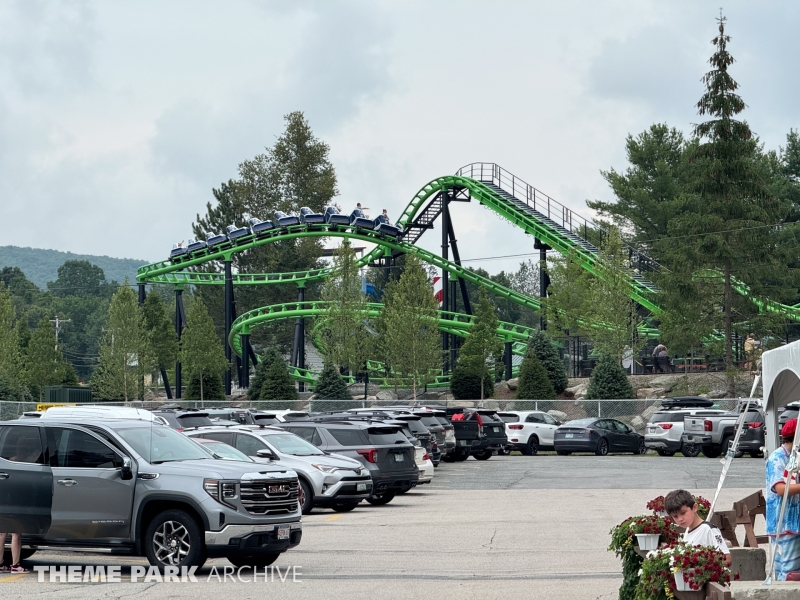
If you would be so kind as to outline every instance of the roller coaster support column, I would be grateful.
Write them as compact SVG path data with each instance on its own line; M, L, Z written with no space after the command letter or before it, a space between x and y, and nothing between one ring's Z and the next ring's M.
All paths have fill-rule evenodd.
M224 262L224 278L225 302L224 306L225 318L225 339L227 339L230 333L233 320L233 305L234 299L232 275L232 264L230 259L230 255L226 255ZM232 391L232 368L231 366L232 352L230 344L225 343L225 356L228 363L228 367L225 373L224 382L225 394L230 395Z
M305 331L303 318L297 318L295 326L295 336L292 355L292 366L300 368L305 368L305 358L304 354L305 344ZM298 302L301 308L304 301L305 290L305 286L298 286ZM298 384L298 391L304 391L304 384L301 380Z
M182 288L176 285L175 292L175 325L177 340L179 344L182 336L182 331L185 325L186 321L185 313L182 298ZM175 367L176 389L175 398L179 400L182 396L182 366L180 360L178 360Z
M512 360L512 342L508 341L505 344L504 358L505 368L505 375L504 379L507 381L512 378L512 369L513 365Z
M239 376L240 387L245 388L249 388L249 375L250 355L249 348L250 344L249 339L249 328L246 327L242 329L242 333L240 337L240 340L242 351L241 370Z
M442 192L442 258L448 261L450 219L449 208L450 195L446 192ZM450 334L443 332L442 337L443 365L443 373L449 372L451 367L449 358ZM449 306L449 272L443 269L441 281L442 283L442 309L447 310Z
M548 246L536 237L534 243L534 248L540 251L539 269L540 279L540 298L547 298L547 288L549 287L550 279L546 269L547 269L546 260L546 251L552 249ZM543 315L540 315L540 330L546 330L546 322Z
M450 337L450 363L453 369L455 367L457 358L458 336L451 334ZM450 306L449 310L453 312L457 312L456 291L456 281L449 282L451 286L450 295ZM454 252L455 254L455 247Z
M451 220L449 218L449 210L448 213L448 233L450 245L452 249L454 262L458 265L461 266L460 256ZM466 281L461 277L457 277L464 306L464 312L469 315L472 315L471 305L466 285ZM456 313L455 298L454 297L451 310ZM452 296L455 296L454 291Z
M138 283L138 302L139 306L143 305L146 299L146 284L142 283Z

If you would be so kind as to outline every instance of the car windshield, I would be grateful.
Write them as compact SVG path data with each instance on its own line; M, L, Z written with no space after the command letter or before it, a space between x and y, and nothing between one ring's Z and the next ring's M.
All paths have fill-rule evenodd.
M152 427L142 427L118 430L119 435L126 442L142 457L150 463L155 464L166 462L189 460L206 459L213 457L211 453L176 430L162 426L154 426Z
M223 459L250 462L254 462L251 458L235 448L223 442L216 442L202 442L201 446L211 451Z
M567 426L588 426L594 423L598 419L594 418L584 418L570 421L565 424Z
M503 413L498 413L498 416L506 423L512 423L519 422L520 418L517 414Z
M429 428L433 428L437 429L442 427L442 426L435 417L431 416L421 416L421 420L424 425Z
M320 449L294 434L287 433L283 434L273 434L262 437L279 452L286 454L297 456L317 456L325 454Z

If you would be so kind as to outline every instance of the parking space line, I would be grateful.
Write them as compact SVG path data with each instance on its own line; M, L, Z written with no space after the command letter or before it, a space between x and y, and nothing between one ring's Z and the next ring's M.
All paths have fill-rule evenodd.
M344 515L338 514L337 515L333 515L325 519L326 522L329 522L334 521L342 517Z
M14 574L6 576L0 578L0 583L5 583L19 579L25 577L25 576L31 574L29 573L20 573L18 574Z

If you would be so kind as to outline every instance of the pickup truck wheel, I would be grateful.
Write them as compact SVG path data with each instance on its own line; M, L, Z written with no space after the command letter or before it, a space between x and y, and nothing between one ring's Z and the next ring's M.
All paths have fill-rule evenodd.
M681 453L686 457L694 457L698 456L701 450L700 446L693 444L688 444L684 443L681 448Z
M607 456L609 448L608 446L608 442L605 438L601 438L598 443L597 447L594 453L599 456Z
M243 567L262 568L271 565L277 560L281 553L262 553L262 554L243 556L228 557L228 561L237 567Z
M194 566L201 567L207 559L203 531L192 516L184 511L175 509L165 511L157 515L148 525L145 536L145 548L147 558L150 564L160 569L169 566Z
M459 450L456 456L454 457L455 461L461 462L466 460L469 458L470 454L468 450L460 449Z
M664 457L669 457L674 456L675 452L676 451L669 451L662 449L656 449L656 452L659 456Z
M367 498L367 500L370 504L378 506L387 504L393 500L395 496L395 492L384 492L379 494L375 494Z
M491 458L493 454L491 450L485 450L485 451L478 453L474 455L477 460L485 461Z
M298 497L298 501L300 505L302 514L306 515L312 512L313 506L313 495L310 486L305 481L301 480L299 482Z
M358 506L358 502L339 502L341 503L334 504L331 508L336 512L341 513L345 512L349 512L353 510Z
M539 444L538 439L535 435L531 435L529 438L525 448L523 454L527 456L535 456L538 452Z
M709 458L716 458L720 456L721 450L719 446L707 445L702 447L702 451L704 455Z

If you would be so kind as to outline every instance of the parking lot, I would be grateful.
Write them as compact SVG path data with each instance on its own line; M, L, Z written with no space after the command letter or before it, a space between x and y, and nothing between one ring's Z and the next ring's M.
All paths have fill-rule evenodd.
M196 573L197 583L143 581L130 583L131 566L147 566L146 560L90 554L39 552L30 559L30 565L122 565L122 583L38 583L36 573L0 576L0 593L5 598L108 598L145 596L149 598L191 597L196 598L254 598L269 595L274 598L404 598L449 599L518 597L552 599L595 598L614 599L621 580L619 561L607 550L609 529L630 515L646 513L645 503L654 496L681 486L711 498L722 468L719 461L706 458L664 458L649 454L642 456L506 456L440 465L431 484L397 498L387 506L361 505L353 512L316 511L304 518L304 538L299 547L282 555L265 580L261 572L258 582L248 582L253 573L232 574L223 582L226 559L211 560ZM763 459L737 459L732 466L720 502L721 508L763 486Z

